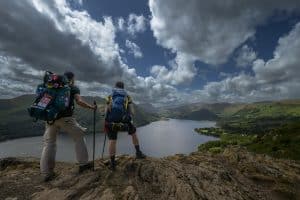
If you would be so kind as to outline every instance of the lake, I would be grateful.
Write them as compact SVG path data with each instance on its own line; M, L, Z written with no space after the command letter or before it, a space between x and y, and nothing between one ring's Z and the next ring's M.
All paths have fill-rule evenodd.
M171 119L163 121L157 121L137 129L137 132L140 142L141 149L146 155L154 157L162 157L179 153L187 154L197 150L198 145L208 141L217 140L217 138L197 134L194 130L194 128L214 127L217 123L210 121L196 121L188 120ZM0 158L12 156L23 157L40 157L42 149L42 136L33 137L11 140L0 143ZM57 149L56 160L72 162L76 161L75 158L75 153L73 140L66 134L58 134L57 141ZM135 151L131 141L131 137L126 133L121 132L118 134L117 147L117 154L134 154ZM104 134L96 133L96 159L101 156L104 138ZM92 158L92 154L93 134L85 136L88 147L90 159ZM107 156L108 144L108 140L106 141L105 156Z

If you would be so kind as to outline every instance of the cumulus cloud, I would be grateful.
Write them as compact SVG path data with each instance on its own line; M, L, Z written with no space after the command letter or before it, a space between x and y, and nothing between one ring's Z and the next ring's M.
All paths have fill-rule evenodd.
M118 28L120 31L124 31L131 35L131 36L135 36L137 33L141 33L145 31L146 30L147 22L146 18L142 15L137 15L133 13L131 13L128 17L128 18L126 21L123 17L119 18L117 22Z
M183 83L187 83L191 81L194 77L196 75L196 71L197 71L194 65L193 60L194 59L189 56L184 54L177 54L176 58L172 61L170 62L171 68L172 69L168 69L164 66L156 65L151 68L151 73L157 80L158 81L162 83L166 83L174 85L178 85Z
M120 17L122 18L118 18L117 23L118 30L122 31L126 30L126 20L125 22L124 18Z
M150 102L158 104L166 104L182 102L211 101L248 101L279 98L299 98L300 91L299 68L299 24L287 35L280 39L273 58L267 61L252 58L257 56L243 56L252 62L254 75L243 72L238 75L232 75L223 74L221 81L208 83L201 89L194 91L181 91L175 87L180 84L185 84L192 80L198 72L194 62L198 60L212 64L217 64L225 62L235 49L243 44L246 40L254 35L256 26L263 23L276 9L290 11L299 7L300 2L291 0L285 1L241 1L237 2L229 1L225 3L220 1L208 2L192 0L188 4L178 0L170 1L150 0L149 4L152 15L151 26L158 43L164 47L170 49L177 56L166 66L155 65L151 69L151 74L146 77L139 76L133 67L125 64L121 55L122 50L116 41L116 32L121 29L133 37L138 33L145 31L148 22L145 17L132 14L126 19L120 18L115 25L111 17L104 17L96 22L85 10L75 10L64 0L41 1L37 0L25 0L23 1L0 1L0 94L1 98L10 97L33 92L36 84L40 82L44 70L48 69L60 73L66 70L71 70L75 72L78 84L84 95L107 95L115 81L122 80L126 83L126 87L138 102ZM139 52L133 42L128 40L128 48L134 49ZM251 48L243 47L240 52L252 52Z
M129 54L131 54L136 58L142 58L143 56L143 54L139 46L135 43L129 40L126 40L125 45L129 50Z
M22 1L1 1L0 6L0 34L1 78L1 98L17 96L17 95L34 92L34 88L41 80L44 69L60 73L66 70L72 70L76 74L77 82L80 86L84 95L103 95L107 94L107 88L112 85L118 80L122 80L126 82L126 87L133 96L138 100L153 101L165 101L169 94L178 90L166 84L161 84L152 77L141 77L137 75L135 69L126 65L122 60L120 54L121 50L115 40L116 30L111 17L105 17L99 21L94 20L86 11L73 10L69 4L64 0L43 1L33 0L26 0ZM142 31L144 26L141 22L142 17L132 15L129 19L129 27L136 32Z
M300 23L298 23L290 33L286 36L279 38L278 45L274 52L274 57L266 62L260 59L256 60L254 64L253 69L255 73L258 80L263 83L275 83L273 84L284 82L295 80L296 81L300 81L300 57L299 59L300 51Z
M4 52L0 53L0 94L1 98L8 98L12 96L16 96L29 93L33 93L32 92L36 86L36 85L40 80L41 75L42 77L43 71L38 71L23 63L20 59L14 57L6 56Z
M240 50L235 60L238 67L246 67L251 66L253 61L257 58L257 54L256 53L252 48L247 45L243 45L243 46Z
M219 82L210 82L201 90L194 91L194 99L200 99L206 101L226 101L233 102L240 101L244 102L266 100L274 100L292 98L300 98L300 52L300 23L298 23L289 34L280 38L277 46L274 52L274 57L266 62L261 59L255 60L253 66L254 75L245 74L244 72L236 76L226 78Z
M246 0L236 1L232 0L226 1L206 1L190 0L188 4L182 0L149 0L149 6L152 16L150 23L155 37L156 37L158 44L175 52L180 52L194 57L206 63L216 65L224 63L237 47L238 47L248 39L254 36L256 26L262 24L273 14L275 10L283 10L289 12L300 8L300 1L296 0L289 0L285 1L277 0L265 0L267 1L254 0L250 1Z
M282 1L278 0L258 1L260 0L248 1L244 0L240 1L202 1L192 0L187 3L180 0L149 0L149 6L152 16L150 22L151 28L158 44L168 49L177 54L176 59L172 62L177 64L168 69L166 66L153 66L151 70L152 75L159 81L163 83L169 83L174 85L186 82L196 76L197 71L193 65L197 59L208 64L217 65L225 63L235 50L249 39L255 35L256 27L265 23L275 12L282 11L286 13L299 12L300 8L300 2L295 0ZM216 82L209 82L200 90L193 91L187 101L253 101L265 99L273 99L285 94L286 98L291 97L295 97L297 87L291 87L291 85L299 85L292 77L291 73L299 75L293 64L300 63L295 54L299 53L299 47L295 46L290 48L295 53L283 54L282 47L285 39L281 38L278 47L274 54L274 59L266 62L258 59L256 53L253 49L246 45L242 47L236 59L237 65L241 67L250 66L254 65L253 69L255 76L243 72L238 75L227 75L222 81ZM275 60L283 67L273 66ZM180 60L178 54L186 62L177 62ZM289 64L284 62L289 60ZM182 93L182 97L187 96ZM288 37L292 37L293 33ZM283 71L286 67L287 71ZM283 81L289 79L289 81Z
M46 66L50 70L61 72L66 69L72 69L78 76L78 78L88 81L97 79L102 82L109 81L108 75L115 77L121 76L123 71L119 62L118 55L118 48L114 42L114 27L110 18L105 18L103 22L96 22L90 18L86 12L72 11L64 1L59 1L53 2L48 5L41 1L24 1L20 2L16 1L2 1L0 9L0 50L19 59L38 70L45 70Z

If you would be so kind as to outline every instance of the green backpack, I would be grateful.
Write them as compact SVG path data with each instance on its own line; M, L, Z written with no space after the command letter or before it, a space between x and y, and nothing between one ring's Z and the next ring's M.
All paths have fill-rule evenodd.
M29 114L35 121L40 120L46 121L49 124L53 124L55 120L59 118L59 114L64 111L69 107L70 101L70 88L68 84L67 78L65 76L57 75L52 73L48 75L48 79L42 84L38 86L37 90L37 94L36 98L33 103L28 109Z

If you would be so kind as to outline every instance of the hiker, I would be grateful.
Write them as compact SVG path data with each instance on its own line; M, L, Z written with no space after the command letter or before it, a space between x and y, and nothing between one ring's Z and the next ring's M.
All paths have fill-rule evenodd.
M132 137L132 142L135 147L136 153L136 158L141 159L146 157L140 149L138 138L136 132L136 128L133 124L132 119L134 112L133 113L132 100L131 98L124 89L124 82L117 82L114 89L112 90L112 94L107 97L106 107L105 126L105 131L108 137L109 141L109 153L111 162L110 163L110 168L115 171L116 165L115 159L116 149L116 143L118 131L127 131Z
M69 105L63 112L59 113L58 117L53 124L46 123L45 132L43 138L43 149L40 162L40 168L45 182L52 180L55 176L54 169L55 165L56 145L56 137L59 131L61 130L69 134L73 139L75 143L75 147L76 157L79 164L79 173L92 168L92 163L88 163L88 153L84 138L85 128L81 127L73 116L73 111L75 106L74 101L81 107L90 109L95 110L96 106L88 104L82 99L80 95L80 91L78 87L74 85L74 73L70 72L65 72L64 75L69 81L70 93Z

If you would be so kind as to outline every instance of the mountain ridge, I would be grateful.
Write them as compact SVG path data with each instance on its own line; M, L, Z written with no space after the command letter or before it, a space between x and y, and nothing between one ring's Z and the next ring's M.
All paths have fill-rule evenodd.
M27 112L27 108L31 105L35 98L33 94L29 94L10 99L1 99L0 102L0 141L17 138L24 137L39 136L43 134L44 130L44 122L42 121L34 122L32 118L30 118ZM91 104L92 104L95 99L98 105L99 111L96 116L96 132L103 132L104 120L104 115L105 99L99 97L83 96L84 100ZM93 127L92 128L93 120L93 112L90 110L81 108L77 105L75 108L74 115L80 124L88 128L88 133L92 133ZM135 116L134 118L136 126L140 126L145 125L154 121L158 120L160 118L155 114L146 112L141 108L134 104Z
M8 158L0 160L0 191L2 198L33 199L108 199L112 200L119 199L147 200L152 199L184 199L188 200L205 199L225 200L238 199L260 199L264 200L273 199L281 200L290 199L300 199L300 163L295 161L276 159L263 155L253 154L240 147L234 146L225 149L223 153L219 154L196 152L186 155L179 154L162 158L148 158L144 160L137 160L130 156L124 155L117 157L118 163L116 171L112 173L107 167L107 159L96 160L95 171L88 171L77 175L75 166L68 163L58 162L56 167L57 177L49 183L42 183L39 171L39 163L37 159L26 159Z

